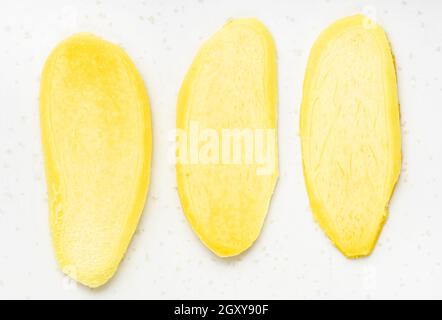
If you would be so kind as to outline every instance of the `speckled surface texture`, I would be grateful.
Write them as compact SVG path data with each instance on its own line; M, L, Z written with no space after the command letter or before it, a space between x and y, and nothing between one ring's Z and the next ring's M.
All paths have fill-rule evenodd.
M34 0L22 1L5 1L0 4L0 102L0 298L337 298L442 298L442 166L441 122L442 112L442 3L438 1L371 1L369 7L361 1L280 1L276 4L270 1L200 1L40 1L37 7ZM58 269L51 245L48 221L48 208L39 130L38 97L41 69L51 49L67 36L80 31L89 31L123 47L137 66L149 90L153 125L153 149L151 184L146 208L128 252L114 279L101 289L93 291L70 282ZM184 76L201 43L222 26L229 17L257 17L267 26L275 41L278 55L279 113L279 161L280 175L261 236L252 248L239 257L223 260L213 255L202 245L185 220L177 195L174 164L168 160L172 149L170 131L175 128L177 95ZM390 205L390 215L372 255L368 258L352 261L345 258L333 246L312 218L303 179L298 123L304 73L310 48L321 31L337 19L357 13L373 14L386 31L395 53L401 114L403 159L401 177Z

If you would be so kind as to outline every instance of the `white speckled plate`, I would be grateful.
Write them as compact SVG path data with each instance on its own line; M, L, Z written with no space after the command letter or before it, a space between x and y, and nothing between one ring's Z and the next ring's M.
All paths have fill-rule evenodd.
M442 247L442 49L442 2L413 0L371 1L372 6L365 7L350 0L293 1L229 0L221 2L216 0L162 1L77 1L24 0L0 2L0 298L336 298L442 298ZM38 97L40 72L51 49L61 40L78 31L89 31L122 45L135 62L149 88L153 120L154 140L153 164L148 204L128 253L115 278L100 291L90 291L67 280L57 268L50 240L38 116ZM174 165L169 161L172 148L170 132L175 126L176 97L184 75L202 42L222 26L228 17L259 17L272 32L278 50L280 177L261 237L251 250L238 258L223 260L212 255L203 247L186 222L177 196ZM388 33L397 61L403 137L403 171L390 207L390 216L372 256L358 261L347 260L335 249L312 219L303 180L298 130L302 83L309 50L320 31L337 19L360 11L376 18Z

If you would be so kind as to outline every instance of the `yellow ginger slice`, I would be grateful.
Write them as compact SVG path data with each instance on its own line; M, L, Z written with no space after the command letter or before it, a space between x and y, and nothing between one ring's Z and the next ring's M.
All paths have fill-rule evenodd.
M278 175L278 163L276 135L277 111L276 53L271 35L262 23L255 19L236 19L230 21L204 44L192 64L181 87L177 108L177 128L188 141L179 153L176 169L179 196L186 216L196 234L207 247L220 257L224 257L237 255L250 247L259 235L265 219Z
M372 251L388 214L388 205L400 173L401 157L400 119L394 58L386 35L381 27L362 15L356 15L338 21L325 30L319 37L311 51L304 82L300 124L300 130L305 181L314 217L331 240L346 257L353 258L369 255Z
M90 287L97 287L107 282L114 274L125 253L136 228L144 206L150 175L151 149L151 126L149 102L142 78L126 53L119 47L89 34L78 34L61 43L49 56L43 71L40 96L40 116L49 202L51 233L57 261L64 272L79 282Z

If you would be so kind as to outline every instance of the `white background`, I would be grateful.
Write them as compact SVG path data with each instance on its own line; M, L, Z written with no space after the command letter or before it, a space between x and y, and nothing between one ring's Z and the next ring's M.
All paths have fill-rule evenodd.
M0 0L0 298L178 298L420 298L442 298L442 51L442 1L373 1L217 1L213 0L167 1L72 1L48 0L32 1ZM101 289L91 290L71 282L59 271L52 251L48 222L48 213L39 130L38 109L39 79L43 64L51 49L67 36L80 31L92 32L123 47L132 58L143 76L149 92L153 117L154 145L151 186L144 214L126 257L113 280ZM278 52L280 177L261 236L251 249L237 258L219 259L201 244L186 221L177 196L174 165L167 160L171 147L169 133L174 127L177 94L185 73L202 42L217 30L231 17L256 17L262 20L274 37ZM389 35L397 61L402 120L403 148L403 170L390 207L390 216L373 254L368 258L352 261L345 258L335 249L312 218L303 181L298 122L303 77L310 47L320 31L335 20L359 12L375 12L376 18Z

